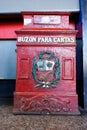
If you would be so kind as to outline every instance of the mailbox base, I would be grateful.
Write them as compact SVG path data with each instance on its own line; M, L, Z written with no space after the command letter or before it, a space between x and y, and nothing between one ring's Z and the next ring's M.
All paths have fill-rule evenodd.
M16 92L14 95L14 108L13 113L16 114L62 114L66 115L64 114L71 115L79 115L80 113L78 109L78 104L77 106L78 102L77 95L67 95L69 96L56 94L48 93L42 93L38 94L37 92L37 95L35 91L35 93L30 93L26 92L26 93L21 92L23 93Z

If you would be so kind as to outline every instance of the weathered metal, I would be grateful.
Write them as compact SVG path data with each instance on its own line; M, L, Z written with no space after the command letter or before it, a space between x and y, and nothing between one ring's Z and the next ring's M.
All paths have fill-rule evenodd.
M60 13L57 15L61 17L55 18L58 23L58 26L57 24L55 29L55 22L50 16L46 14L47 18L45 19L40 16L37 14L34 19L38 18L37 19L35 23L33 20L32 20L34 16L34 13L31 19L30 14L25 17L29 18L29 21L27 20L26 24L22 30L16 31L17 37L18 37L17 46L17 70L16 85L16 89L14 95L14 113L17 114L50 114L79 114L78 105L78 97L76 93L76 40L76 30L69 28L69 18L69 14L65 13L60 15ZM67 27L65 26L66 24L67 22ZM30 24L31 26L33 28L30 28ZM61 24L61 20L62 18L62 22ZM67 16L67 21L66 19ZM41 26L42 23L42 28Z

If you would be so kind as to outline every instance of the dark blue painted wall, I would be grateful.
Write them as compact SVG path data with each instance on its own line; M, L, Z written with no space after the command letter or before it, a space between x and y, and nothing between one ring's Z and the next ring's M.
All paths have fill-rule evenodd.
M86 111L87 109L87 0L81 0L82 4L82 19L83 29L82 33L83 31L83 74L84 84L83 82L84 86L84 107Z
M84 95L83 82L83 44L82 39L78 39L77 41L76 52L76 88L78 96L79 105L82 107L84 107Z
M6 105L14 103L13 102L13 94L15 90L15 80L0 80L0 105Z

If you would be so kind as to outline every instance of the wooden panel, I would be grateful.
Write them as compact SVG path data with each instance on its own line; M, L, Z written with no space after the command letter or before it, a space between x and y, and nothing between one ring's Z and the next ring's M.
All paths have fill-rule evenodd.
M72 81L74 78L74 59L72 58L63 58L62 65L62 78L63 80L67 80L71 79Z

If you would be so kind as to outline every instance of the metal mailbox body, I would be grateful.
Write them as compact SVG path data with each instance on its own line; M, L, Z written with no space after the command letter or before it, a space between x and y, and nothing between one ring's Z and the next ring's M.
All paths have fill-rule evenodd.
M13 112L16 114L79 114L78 107L78 97L76 93L76 30L74 29L70 29L69 26L69 14L63 13L65 14L61 14L53 15L54 14L47 15L35 14L31 15L27 13L23 13L24 19L24 26L22 30L16 31L17 37L17 66L16 85L16 89L14 95L14 108ZM33 25L32 23L33 20Z

